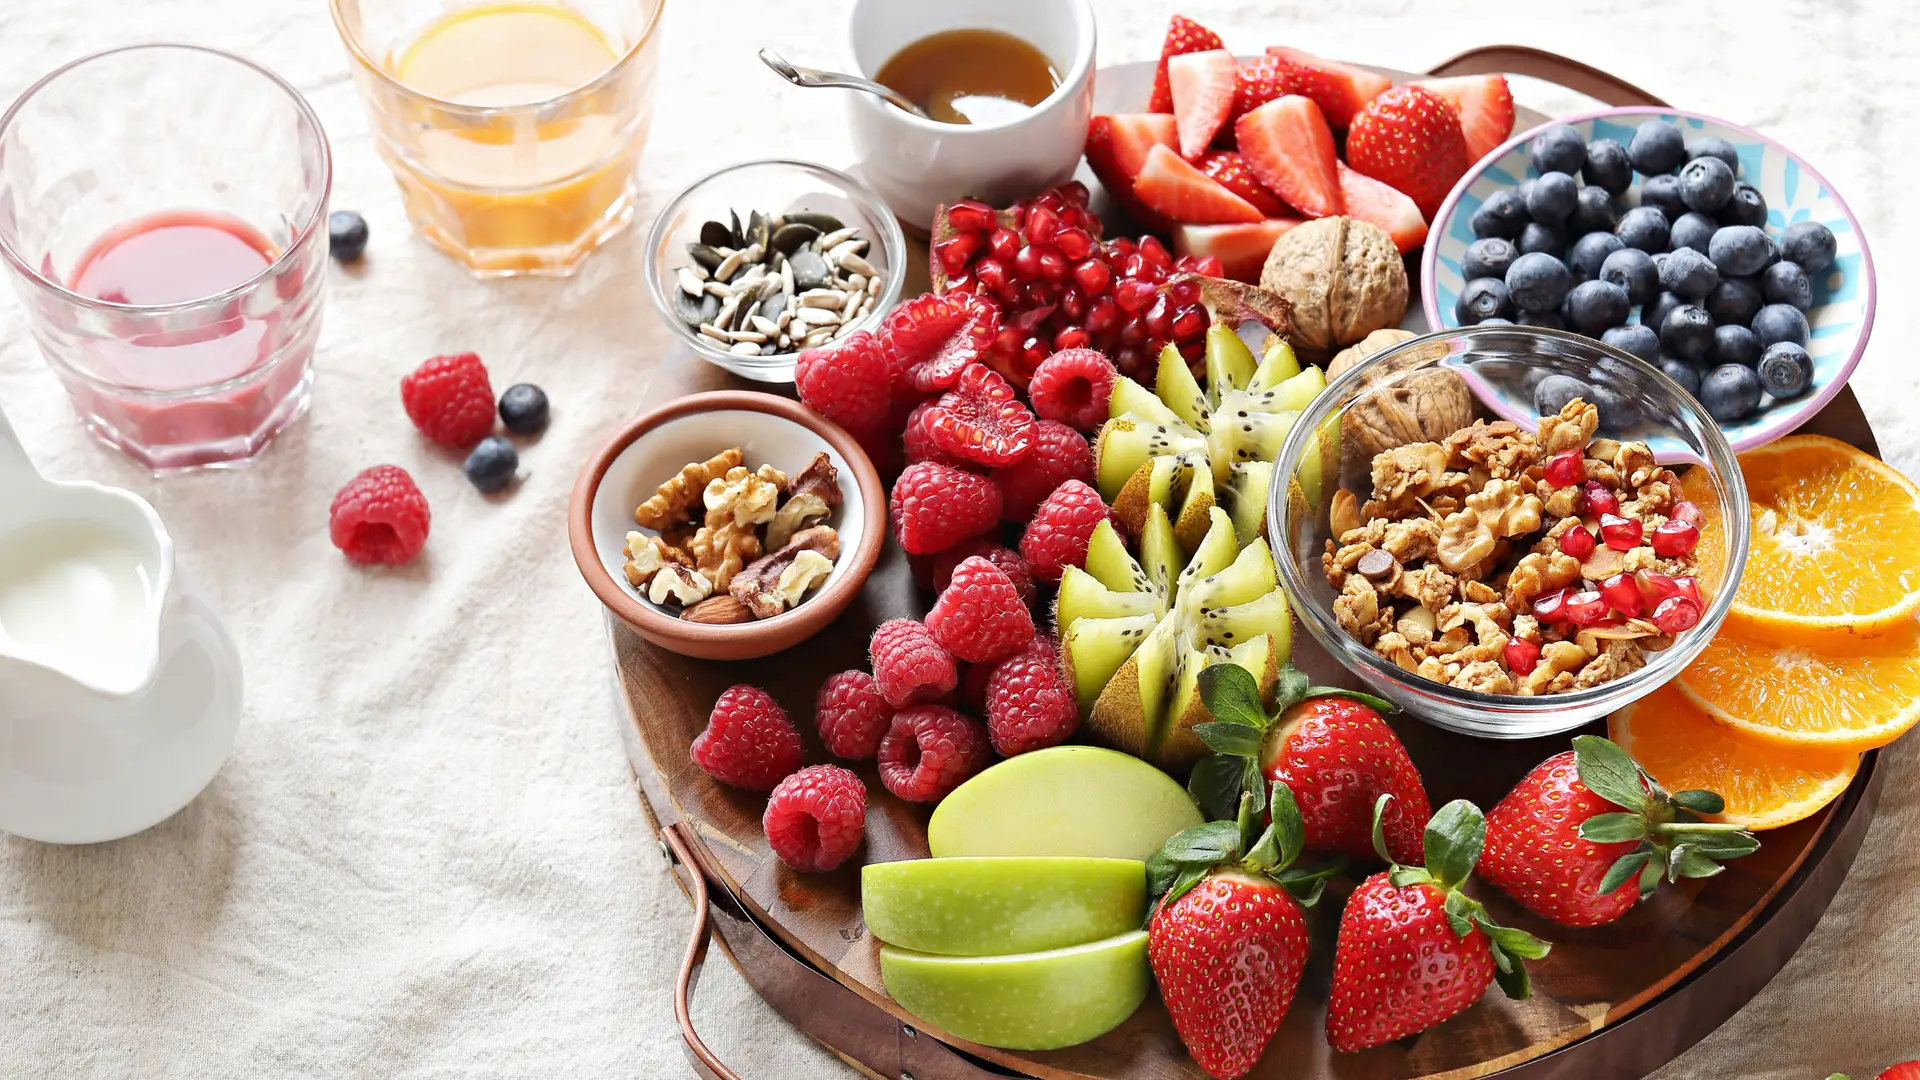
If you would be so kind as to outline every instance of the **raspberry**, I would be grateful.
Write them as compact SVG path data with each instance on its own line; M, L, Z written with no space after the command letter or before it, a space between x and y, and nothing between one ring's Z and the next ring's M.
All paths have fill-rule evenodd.
M874 677L865 671L849 670L831 676L817 693L815 720L821 738L829 753L842 759L863 760L874 758L880 742L887 732L893 710L880 692Z
M1056 352L1041 363L1034 373L1028 388L1034 411L1043 418L1059 422L1086 433L1094 432L1108 419L1110 399L1117 375L1114 365L1100 352L1087 348L1072 348Z
M928 590L937 594L946 589L956 566L972 556L984 558L999 568L1012 582L1026 604L1031 605L1035 597L1036 589L1030 567L1018 553L986 537L980 537L959 542L947 550L924 557L925 576L923 581L918 573L915 578Z
M1059 486L1038 507L1021 540L1019 549L1039 578L1057 584L1066 566L1083 567L1090 539L1099 522L1107 517L1108 507L1091 487L1078 480L1069 480Z
M727 784L755 791L768 791L802 765L803 752L800 737L783 710L764 690L742 684L726 689L715 702L706 728L691 742L690 759L709 775Z
M998 488L987 478L946 465L923 461L906 466L891 491L890 510L897 539L909 554L922 554L943 550L964 539L984 533L999 523L1002 499Z
M402 565L420 554L429 535L430 513L427 502L408 473L396 465L379 465L365 470L340 489L331 504L329 525L331 541L355 564Z
M883 322L881 332L897 370L903 370L906 383L923 394L946 389L957 381L965 367L983 358L999 330L998 307L971 293L955 292L942 294L926 294L895 307Z
M896 708L940 698L956 686L957 674L953 658L936 640L924 624L910 619L893 619L882 623L874 630L870 645L870 656L876 685L885 700Z
M954 386L939 398L934 408L922 417L927 439L941 451L966 461L991 467L1011 465L1025 458L1031 446L1034 417L1003 377L981 364L973 364L964 369Z
M959 468L968 468L967 462L946 452L936 443L930 429L930 423L938 404L935 399L928 399L917 406L907 415L902 435L902 447L907 462L931 461Z
M1091 483L1094 477L1091 449L1086 438L1067 425L1053 420L1042 420L1035 424L1031 449L1024 460L1014 465L994 470L991 475L1002 494L1002 518L1007 521L1023 523L1030 520L1038 506L1061 484L1070 479Z
M952 572L950 583L937 599L924 621L936 641L957 658L972 663L993 663L1020 652L1033 640L1035 631L1031 615L1011 579L990 560L974 556L963 561Z
M980 723L944 706L921 705L896 713L879 751L879 771L883 785L899 798L916 802L938 802L970 776L984 768L992 759L988 735Z
M863 330L828 345L802 351L796 359L795 382L801 400L818 413L854 433L875 433L885 426L891 405L890 363L880 340Z
M985 711L991 742L1000 754L1007 757L1063 743L1078 727L1079 715L1073 693L1063 677L1056 652L1049 641L1037 638L1027 649L995 666L987 682Z
M825 872L839 867L862 843L866 809L866 789L853 772L835 765L815 765L800 770L782 780L773 790L763 816L763 828L773 852L791 868L803 872Z
M432 357L401 381L401 398L408 418L430 440L449 449L468 450L493 430L497 407L486 369L474 352Z

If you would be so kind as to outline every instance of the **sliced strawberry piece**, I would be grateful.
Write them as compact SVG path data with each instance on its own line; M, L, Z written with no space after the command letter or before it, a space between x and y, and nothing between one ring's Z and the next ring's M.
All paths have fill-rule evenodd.
M944 393L923 418L924 432L931 445L943 454L990 467L1008 466L1022 460L1031 449L1035 420L1028 408L1019 401L1014 390L1001 376L980 363L965 367L953 388Z
M1153 113L1173 113L1173 101L1169 83L1168 60L1173 56L1223 48L1224 44L1218 35L1181 15L1176 14L1171 17L1161 53L1147 110Z
M1175 222L1199 224L1260 221L1264 217L1255 206L1210 178L1165 146L1156 146L1150 151L1145 167L1134 183L1133 194L1146 206Z
M1340 213L1342 205L1336 167L1338 162L1332 135L1320 106L1305 96L1289 93L1242 116L1234 125L1239 152L1258 181L1308 217L1324 217Z
M1232 111L1235 100L1237 67L1231 54L1222 48L1177 56L1169 59L1167 69L1173 100L1181 156L1191 161L1206 151Z
M1324 59L1303 51L1282 46L1271 46L1265 52L1282 60L1289 93L1297 93L1311 98L1322 110L1333 127L1343 129L1348 126L1355 114L1370 100L1389 88L1392 80L1373 71Z
M1487 155L1512 135L1515 122L1514 105L1507 80L1500 73L1416 81L1452 104L1459 114L1469 156L1476 160Z
M1253 58L1239 61L1236 70L1236 90L1234 106L1228 120L1236 120L1240 116L1281 96L1300 91L1289 82L1288 73L1292 70L1292 65L1280 57L1264 54Z
M1235 151L1217 150L1204 153L1195 163L1203 173L1251 203L1269 217L1288 217L1298 215L1278 197L1259 183L1247 166L1242 156Z
M1411 198L1388 184L1358 172L1341 162L1338 169L1345 213L1355 219L1379 226L1392 237L1399 251L1404 254L1423 244L1428 234L1428 224Z
M1132 195L1133 181L1144 166L1147 155L1154 145L1177 147L1176 121L1173 116L1161 113L1095 115L1090 122L1085 154L1089 165L1107 191L1137 222L1151 231L1165 232L1172 224L1139 203Z
M1458 114L1448 102L1424 87L1410 84L1391 89L1368 103L1351 125L1345 145L1348 164L1356 170L1384 182L1411 197L1423 216L1431 218L1470 164Z
M1301 218L1271 218L1257 223L1209 225L1178 225L1172 231L1173 247L1177 256L1214 257L1220 261L1223 276L1256 284L1273 245L1290 229L1302 223Z
M906 383L919 392L930 393L952 387L967 366L980 360L991 346L1000 326L998 306L968 291L922 295L895 308L882 323L881 334L896 370L904 371Z

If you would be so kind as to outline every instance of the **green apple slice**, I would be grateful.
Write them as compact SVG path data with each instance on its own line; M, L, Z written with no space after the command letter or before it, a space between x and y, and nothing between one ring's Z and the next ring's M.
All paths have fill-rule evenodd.
M933 1028L976 1044L1026 1051L1058 1049L1092 1040L1123 1023L1146 997L1151 985L1146 931L1136 930L1102 940L1057 950L988 957L937 956L884 945L880 951L881 972L887 990L901 1006Z
M999 762L963 783L936 807L927 827L929 848L935 857L1041 855L1145 860L1175 833L1202 822L1201 814L1180 784L1142 759L1108 749L1068 744L1032 752Z
M1134 860L1074 857L1014 857L926 859L864 865L861 898L866 928L884 943L919 952L958 956L981 956L1045 951L1089 943L1140 928L1146 909L1145 863Z

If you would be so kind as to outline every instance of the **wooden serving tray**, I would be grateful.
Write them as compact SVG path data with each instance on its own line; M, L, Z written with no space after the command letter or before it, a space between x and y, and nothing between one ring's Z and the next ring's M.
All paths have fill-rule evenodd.
M865 847L859 860L829 874L800 875L784 867L766 845L760 822L765 797L721 786L691 764L687 751L720 691L740 681L762 686L798 716L809 762L829 760L806 720L818 685L832 672L865 665L869 631L883 619L925 614L903 553L891 542L860 597L823 633L790 651L749 664L696 660L659 650L609 616L627 746L642 799L680 881L696 902L696 923L676 1001L692 1064L701 1076L733 1080L693 1032L687 1003L710 930L758 990L786 1017L863 1072L893 1080L978 1080L1011 1074L1049 1080L1166 1080L1206 1076L1185 1053L1156 994L1119 1028L1090 1043L1053 1052L1020 1053L973 1045L921 1026L885 994L878 968L878 942L866 934L859 903L859 863L927 857L928 807L906 803L886 792L871 761L855 766L870 793ZM1469 1012L1417 1036L1353 1055L1335 1055L1324 1038L1325 996L1339 910L1352 884L1337 884L1308 918L1315 946L1299 994L1252 1076L1272 1080L1459 1080L1496 1075L1513 1080L1637 1080L1691 1046L1742 1006L1785 964L1823 913L1856 855L1879 796L1878 754L1868 754L1846 795L1809 820L1764 834L1762 848L1713 879L1670 886L1611 926L1581 931L1547 924L1484 886L1477 892L1499 922L1533 931L1555 945L1550 957L1532 964L1535 997L1516 1003L1493 990ZM1489 808L1532 766L1567 747L1569 735L1525 741L1487 741L1450 733L1401 714L1390 720L1425 777L1435 806L1461 796ZM1583 89L1618 87L1608 77L1529 50L1500 49L1483 62ZM745 385L691 356L666 361L649 390L649 406L689 392ZM1805 427L1873 452L1874 438L1850 390ZM1318 683L1358 686L1308 635L1295 635L1293 661Z

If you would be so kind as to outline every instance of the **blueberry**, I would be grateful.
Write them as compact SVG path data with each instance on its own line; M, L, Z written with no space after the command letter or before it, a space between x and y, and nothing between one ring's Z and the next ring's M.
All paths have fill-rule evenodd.
M1662 288L1690 301L1702 301L1720 282L1720 273L1708 257L1691 248L1682 248L1670 253L1660 266L1659 272Z
M1748 326L1763 304L1761 293L1748 279L1736 278L1722 278L1719 284L1708 294L1704 306L1716 324L1727 325Z
M1800 310L1786 304L1769 304L1762 307L1752 320L1751 328L1764 348L1780 342L1790 342L1803 347L1806 343L1809 331L1807 320Z
M1686 160L1687 153L1683 135L1679 127L1668 121L1654 120L1641 124L1631 138L1628 149L1630 159L1635 169L1644 175L1651 177L1672 172Z
M1557 330L1565 330L1565 323L1557 310L1538 312L1519 311L1515 317L1515 324Z
M1723 207L1731 197L1736 183L1733 169L1717 157L1696 157L1683 166L1679 174L1681 199L1691 210L1703 213L1715 213Z
M1468 282L1456 303L1456 318L1463 325L1475 325L1488 318L1508 316L1512 310L1506 285L1501 280L1493 278L1482 278Z
M369 238L369 226L361 214L348 210L338 210L330 213L327 218L330 252L333 258L343 263L356 261L362 256Z
M1631 304L1641 304L1653 298L1660 290L1660 277L1652 256L1635 248L1623 248L1612 253L1603 262L1597 279L1623 287L1626 291Z
M1786 227L1781 238L1782 257L1799 265L1810 275L1818 275L1833 264L1837 247L1834 235L1825 225L1811 221L1802 221Z
M1811 386L1814 370L1810 356L1802 346L1784 341L1768 347L1756 366L1759 381L1764 390L1776 399L1789 399L1804 393Z
M1806 272L1798 264L1791 261L1783 260L1765 268L1760 278L1762 296L1769 303L1786 304L1805 312L1811 305L1811 282Z
M1590 387L1589 402L1596 406L1600 427L1605 430L1616 431L1631 427L1639 422L1643 414L1633 400L1618 390L1608 386L1596 384Z
M1762 395L1762 386L1754 369L1738 364L1725 364L1712 369L1703 377L1698 399L1711 417L1723 423L1737 421L1750 415L1758 408Z
M1714 327L1710 316L1702 308L1684 303L1667 312L1660 326L1660 337L1664 353L1675 358L1696 363L1706 360L1711 354L1714 344Z
M1666 317L1673 309L1683 305L1684 301L1672 293L1663 291L1643 306L1639 321L1659 332L1663 326Z
M1737 176L1740 169L1740 162L1736 148L1728 141L1717 136L1705 136L1693 141L1688 148L1688 156L1690 160L1709 158L1721 161Z
M1581 170L1582 177L1586 183L1603 189L1612 197L1624 192L1631 185L1633 169L1625 146L1613 139L1595 139L1586 144L1586 160Z
M1568 255L1568 263L1577 281L1585 281L1595 278L1607 257L1625 246L1616 234L1608 232L1594 232L1581 237L1573 243Z
M519 464L517 450L509 440L499 436L489 436L481 441L466 458L463 469L468 478L479 491L491 493L500 491L512 481Z
M1555 124L1544 129L1532 140L1531 149L1533 164L1537 172L1543 175L1552 172L1571 174L1580 171L1586 160L1586 143L1576 128L1566 124Z
M1659 361L1660 347L1658 336L1650 327L1636 324L1610 328L1603 333L1602 340L1605 344L1631 354L1651 364Z
M1525 207L1517 192L1511 189L1501 189L1491 193L1470 218L1470 227L1476 237L1517 238L1529 219Z
M1759 272L1772 261L1773 249L1771 242L1762 229L1755 226L1725 226L1715 232L1709 242L1708 255L1723 274L1731 276L1748 276Z
M1718 220L1721 225L1741 225L1764 226L1768 218L1765 198L1752 184L1742 182L1737 184L1731 197L1718 213Z
M1626 289L1618 285L1601 280L1590 280L1575 286L1568 296L1566 304L1566 319L1572 328L1590 336L1597 336L1609 328L1621 325L1627 319L1631 306Z
M1670 249L1691 248L1703 254L1707 252L1711 236L1721 226L1712 218L1700 212L1688 212L1673 222L1669 235Z
M1485 277L1504 278L1508 268L1519 253L1515 246L1509 239L1498 237L1487 237L1476 240L1468 246L1461 262L1461 274L1467 281Z
M1701 383L1700 373L1693 366L1677 360L1662 358L1658 365L1662 372L1693 396L1698 397Z
M1669 244L1669 220L1659 209L1644 206L1629 210L1621 218L1614 232L1625 246L1638 249L1648 253L1667 251Z
M1661 210L1671 222L1686 212L1687 208L1680 196L1678 177L1661 175L1649 177L1640 187L1640 204Z
M1566 224L1568 234L1576 238L1595 231L1611 232L1615 225L1612 198L1607 191L1598 187L1589 186L1580 188L1575 209L1569 217Z
M1533 404L1536 413L1541 416L1557 415L1568 403L1577 398L1589 399L1594 387L1577 378L1562 374L1554 374L1544 378L1535 387L1533 393Z
M1513 304L1522 314L1520 321L1524 323L1526 313L1540 314L1554 311L1566 297L1573 284L1571 275L1566 265L1552 255L1541 253L1526 253L1517 257L1509 268L1504 280Z
M1752 366L1758 362L1762 352L1758 337L1744 325L1721 325L1715 328L1712 356L1717 363L1736 363Z
M498 408L499 414L505 427L514 433L528 435L538 434L549 425L549 399L539 387L523 383L511 386L501 396Z
M1521 181L1515 191L1520 200L1523 207L1527 205L1536 183L1536 178L1528 178ZM1531 219L1531 212L1529 208L1528 214Z
M1558 257L1565 251L1565 239L1562 230L1558 226L1531 221L1523 230L1517 242L1518 250L1522 253L1544 253Z
M1578 186L1572 176L1563 172L1548 172L1539 177L1525 199L1530 216L1537 222L1559 222L1571 215L1577 204Z

